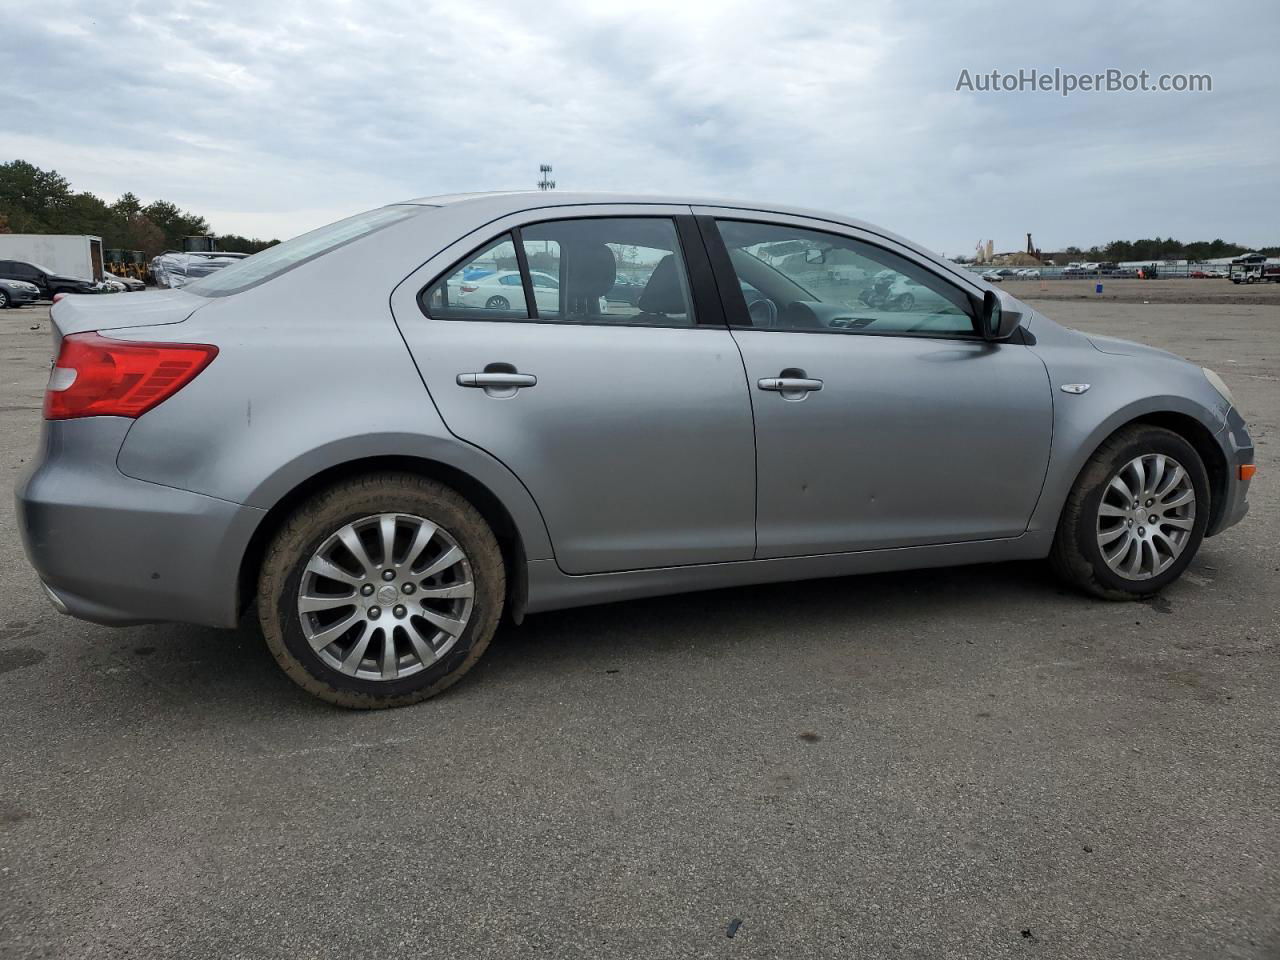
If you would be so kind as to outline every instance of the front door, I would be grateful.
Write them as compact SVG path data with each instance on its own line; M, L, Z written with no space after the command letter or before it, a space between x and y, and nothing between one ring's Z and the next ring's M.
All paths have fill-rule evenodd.
M578 574L749 559L754 551L754 444L750 401L737 349L712 294L692 295L688 266L673 216L555 220L525 226L491 238L424 288L416 302L396 299L395 316L449 431L500 459L528 487L547 524L558 564L567 573ZM486 275L515 270L524 280L500 300L462 293L464 271L468 288L483 289ZM604 300L620 275L645 285L637 306ZM691 255L704 258L700 242L694 242Z
M734 272L726 307L747 371L755 417L758 480L757 557L780 557L1014 537L1024 532L1039 495L1047 464L1052 424L1051 391L1043 363L1021 343L987 343L975 334L973 299L962 287L920 261L860 239L790 224L727 220L703 220L722 273Z

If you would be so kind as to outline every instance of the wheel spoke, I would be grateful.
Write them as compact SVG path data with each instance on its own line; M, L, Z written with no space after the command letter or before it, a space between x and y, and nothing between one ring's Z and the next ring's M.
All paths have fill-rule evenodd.
M1099 533L1098 538L1099 546L1104 547L1127 533L1129 528L1124 525L1120 525L1110 530Z
M394 545L396 530L396 519L394 515L383 515L379 522L381 545L382 552L381 561L384 568L391 568L394 563Z
M357 587L363 582L363 578L351 574L322 557L317 555L310 560L306 568L308 572L333 580Z
M395 632L393 628L386 628L383 632L383 646L380 666L382 680L394 680L398 674L398 662L396 654Z
M426 667L438 659L438 655L427 637L423 636L417 625L411 618L407 623L407 632L410 643L419 661Z
M1184 469L1179 465L1175 463L1174 468L1163 487L1157 490L1156 495L1157 499L1162 499L1175 489L1176 489L1186 475Z
M1166 468L1166 458L1162 455L1157 454L1153 460L1153 468L1145 492L1153 494L1159 487L1162 478Z
M469 580L464 582L441 587L421 587L418 593L422 599L449 599L472 598L474 594L474 583Z
M1190 518L1165 517L1158 522L1157 527L1169 526L1180 529L1191 530L1194 526L1194 519Z
M357 610L337 623L318 632L309 634L307 638L313 650L320 651L344 635L354 625L363 620L363 614Z
M357 672L373 636L376 630L366 627L362 635L353 646L341 662L341 671L345 674L354 676Z
M1178 496L1170 500L1162 500L1160 504L1162 510L1167 510L1177 508L1193 501L1195 496L1193 489L1186 489Z
M428 521L423 521L419 525L412 543L409 548L402 565L411 570L417 559L432 540L438 528L432 523Z
M309 613L331 610L354 605L357 598L356 593L342 596L324 596L302 595L299 599L299 613Z
M1115 517L1126 518L1130 516L1130 511L1104 502L1099 506L1099 515L1105 517Z
M1128 534L1119 547L1110 553L1105 555L1106 560L1111 567L1116 567L1128 552L1131 546L1133 539L1133 535L1126 530Z
M338 536L342 543L354 557L366 575L370 575L375 571L375 566L370 559L362 542L351 525L347 525L338 532Z
M466 626L466 621L450 617L424 606L417 612L420 616L452 637L458 637Z
M1117 492L1125 498L1126 502L1131 503L1134 499L1134 495L1120 474L1117 474L1110 482L1109 487Z
M435 575L461 561L465 557L458 546L450 546L443 554L422 571L415 574L415 578L425 579Z
M1141 571L1143 548L1141 540L1135 537L1132 541L1130 553L1126 565L1126 570L1131 577L1136 577Z
M1136 476L1135 495L1146 492L1146 476L1142 458L1138 457L1130 463L1130 467Z

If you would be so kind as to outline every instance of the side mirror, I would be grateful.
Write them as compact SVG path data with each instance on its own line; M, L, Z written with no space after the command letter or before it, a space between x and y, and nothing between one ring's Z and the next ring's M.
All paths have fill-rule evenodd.
M1002 292L987 290L984 295L980 323L980 331L984 340L991 341L1007 340L1017 328L1023 316L1016 302Z
M823 264L826 260L826 252L819 248L811 247L806 249L805 254L805 262L808 264Z

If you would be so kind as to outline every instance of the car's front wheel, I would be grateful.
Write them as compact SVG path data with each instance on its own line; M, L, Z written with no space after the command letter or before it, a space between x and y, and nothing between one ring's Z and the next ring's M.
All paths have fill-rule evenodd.
M10 304L10 300L7 291L0 289L0 309L6 309Z
M1206 469L1194 447L1178 434L1157 426L1139 424L1120 430L1101 445L1082 470L1063 508L1050 558L1059 575L1088 592L1109 599L1130 599L1156 593L1181 575L1200 546L1209 517L1210 489Z
M331 703L350 708L381 708L407 705L430 697L458 681L484 653L498 622L504 601L505 573L497 539L477 510L456 491L438 482L409 473L378 473L343 481L302 505L274 535L264 555L258 586L259 620L268 646L285 673L305 690Z

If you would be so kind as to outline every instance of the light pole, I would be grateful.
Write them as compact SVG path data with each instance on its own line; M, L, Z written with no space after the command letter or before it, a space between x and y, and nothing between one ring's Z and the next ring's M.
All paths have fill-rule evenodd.
M541 164L539 168L540 169L541 177L537 184L538 188L543 191L552 190L556 188L556 181L549 179L549 175L552 171L552 166L547 164Z

